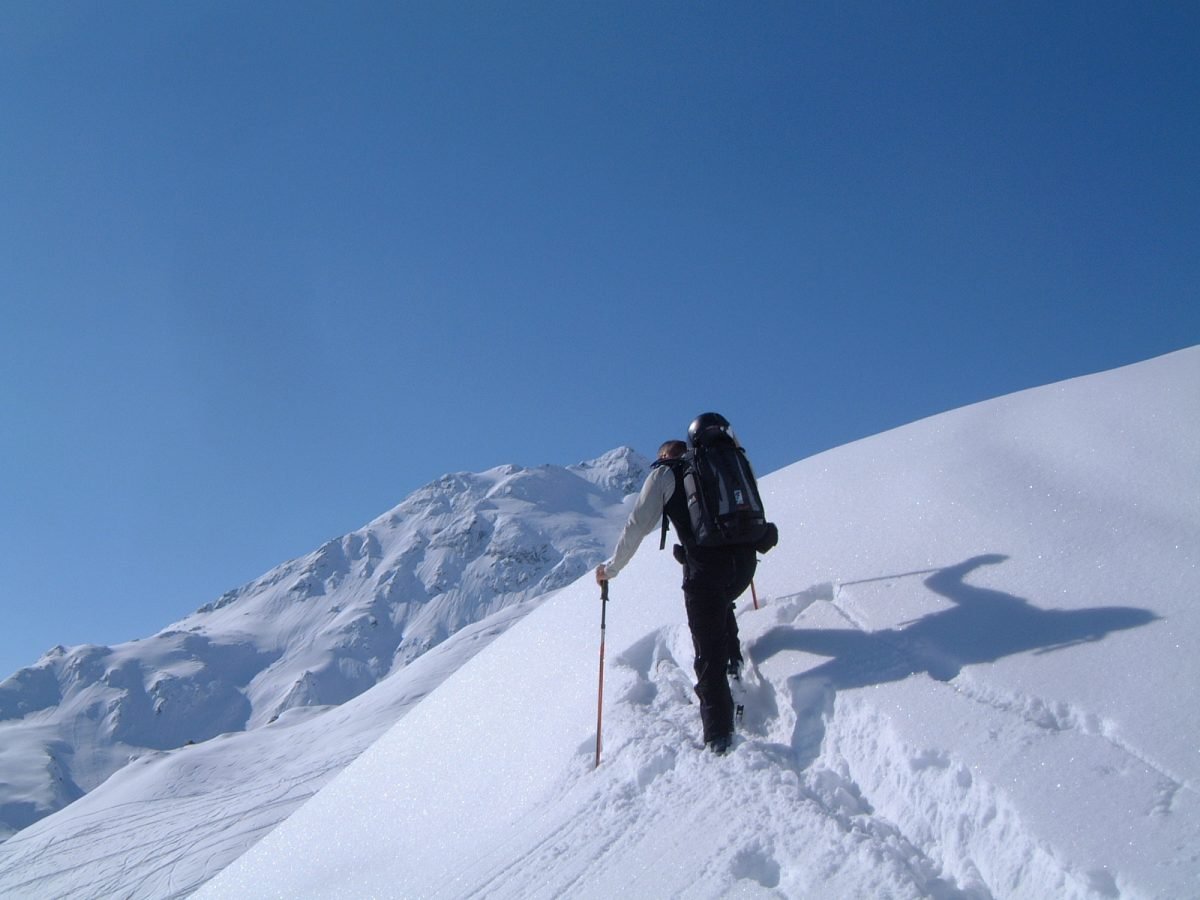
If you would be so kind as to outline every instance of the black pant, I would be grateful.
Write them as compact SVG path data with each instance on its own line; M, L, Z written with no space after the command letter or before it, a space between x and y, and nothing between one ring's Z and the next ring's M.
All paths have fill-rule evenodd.
M734 603L750 584L756 570L757 558L754 548L740 546L724 548L688 548L685 555L683 588L689 627L695 650L696 693L699 701L705 743L733 733L733 703L727 676L730 660L740 661Z

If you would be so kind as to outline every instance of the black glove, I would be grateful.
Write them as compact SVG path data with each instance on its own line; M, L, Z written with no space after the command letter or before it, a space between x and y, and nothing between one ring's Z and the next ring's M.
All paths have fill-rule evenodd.
M773 523L767 522L764 536L754 545L754 549L760 554L764 554L777 545L779 537L777 526Z
M686 551L683 546L679 544L675 544L673 548L673 555L677 562L678 562L682 565L686 565L687 561Z

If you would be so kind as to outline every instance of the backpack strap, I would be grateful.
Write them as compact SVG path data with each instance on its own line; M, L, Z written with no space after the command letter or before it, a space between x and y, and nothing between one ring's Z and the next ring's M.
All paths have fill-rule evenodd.
M651 468L664 467L670 468L676 477L676 486L677 490L679 486L678 475L680 465L684 463L683 458L674 458L670 459L659 459L651 464ZM665 549L670 522L665 507L664 508L662 519L660 539L660 551Z

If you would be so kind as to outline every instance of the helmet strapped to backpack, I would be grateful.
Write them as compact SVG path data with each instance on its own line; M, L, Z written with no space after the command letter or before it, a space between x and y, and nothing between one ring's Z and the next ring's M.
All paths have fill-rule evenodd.
M708 412L696 417L689 426L688 433L688 446L693 449L700 446L708 446L718 442L723 443L730 441L737 443L732 433L729 422L720 413Z

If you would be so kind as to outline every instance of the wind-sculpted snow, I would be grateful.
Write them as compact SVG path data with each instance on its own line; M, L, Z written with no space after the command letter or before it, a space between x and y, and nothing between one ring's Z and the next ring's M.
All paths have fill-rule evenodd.
M260 846L202 892L203 897L312 896L582 897L629 896L939 897L944 898L1121 896L1118 882L1140 866L1130 853L1119 875L1102 849L1075 846L1040 816L1027 817L1008 777L1016 773L1043 784L1045 773L1026 773L1022 762L987 758L994 750L963 754L963 716L972 741L978 725L1003 736L1014 757L1046 727L1013 710L1002 710L925 673L919 641L885 641L889 649L837 642L814 647L813 635L845 629L854 592L825 585L763 600L762 609L742 611L747 713L733 754L721 760L700 749L692 691L690 639L682 622L643 629L656 617L668 619L671 602L642 594L613 600L612 620L634 618L608 671L603 764L593 772L594 732L588 733L590 673L569 662L586 644L574 631L589 592L578 588L547 605L455 677L411 720L404 721ZM1114 782L1093 789L1153 796L1155 773L1100 733L1070 737L1077 760L1103 760ZM558 637L535 699L490 686L548 632ZM1020 649L1000 638L994 652L1016 654L1059 643L1052 627ZM538 721L537 729L504 732L505 720L523 707ZM479 710L486 695L500 706L464 727L455 710ZM930 740L912 736L910 718L947 728ZM957 564L932 574L960 581L978 568ZM862 693L865 687L903 685L903 690L885 699ZM1117 631L1147 624L1119 617L1109 623ZM1086 785L1087 778L1062 766L1054 774ZM550 695L549 671L570 684ZM1076 862L1088 849L1098 853L1095 866ZM1088 828L1113 826L1111 811ZM467 806L476 811L470 823L456 817ZM420 852L421 866L397 863Z
M595 771L598 596L585 578L548 601L459 670L302 808L201 890L200 897L606 897L1179 898L1200 894L1199 708L1185 685L1197 684L1200 580L1200 352L1193 350L1134 367L981 404L826 453L762 479L766 503L783 537L758 570L758 610L744 597L738 616L747 663L746 718L731 755L720 759L701 749L677 570L652 537L610 589L602 763Z
M701 749L678 568L653 535L609 590L602 762L595 770L599 597L587 573L551 596L525 600L469 627L340 707L287 707L273 724L144 758L78 801L0 844L0 895L19 897L170 897L200 889L198 897L559 897L1038 898L1174 898L1200 896L1200 710L1190 686L1200 679L1194 640L1200 626L1200 349L1136 366L979 404L822 454L761 479L765 502L783 537L757 572L758 609L744 596L737 610L746 659L745 718L731 754L721 759ZM529 533L502 520L523 507L522 486L491 492L518 471L500 470L439 482L367 528L379 541L328 548L324 562L348 584L356 565L390 577L339 625L341 639L359 647L386 626L413 635L419 616L387 619L384 593L418 585L430 604L427 582L459 565L465 579L484 572L495 535ZM276 602L316 558L266 575L259 586L219 601L211 612L234 616L241 604ZM428 527L399 551L386 535L419 509L430 509ZM112 649L78 650L80 670L92 676L113 667ZM543 555L540 542L522 540L505 578ZM494 506L454 505L465 489ZM271 608L288 627L289 604Z
M225 733L263 727L294 709L346 703L463 628L503 609L565 585L601 560L624 514L624 490L644 477L646 461L624 447L593 461L566 468L502 466L484 473L448 475L424 488L362 530L331 541L305 557L284 564L150 638L114 647L57 648L0 684L0 836L6 836L73 801L148 750L167 750L200 743Z

